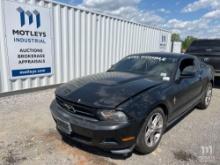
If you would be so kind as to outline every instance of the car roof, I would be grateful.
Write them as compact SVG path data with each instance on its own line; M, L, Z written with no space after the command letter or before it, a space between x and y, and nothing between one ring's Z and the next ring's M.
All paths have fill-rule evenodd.
M194 58L196 57L188 54L178 53L174 53L160 52L146 52L148 53L143 53L131 54L131 56L133 55L148 56L152 56L167 57L172 57L178 59L190 58Z

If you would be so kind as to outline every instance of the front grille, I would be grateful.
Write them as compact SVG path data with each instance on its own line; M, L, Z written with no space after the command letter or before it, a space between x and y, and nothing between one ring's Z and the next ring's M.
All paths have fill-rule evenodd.
M97 109L90 107L74 103L70 101L64 99L60 97L56 96L56 100L59 105L66 110L75 115L76 115L88 118L89 119L93 119L98 120L97 115L96 116Z

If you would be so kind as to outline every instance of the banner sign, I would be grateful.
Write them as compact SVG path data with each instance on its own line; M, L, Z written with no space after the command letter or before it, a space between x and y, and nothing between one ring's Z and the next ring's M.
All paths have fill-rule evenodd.
M4 7L5 15L5 23L7 46L8 58L10 73L10 78L13 79L35 77L53 75L53 66L51 32L51 19L50 15L52 10L49 8L28 5L17 2L5 1L5 9Z
M166 34L162 34L160 37L160 41L159 45L160 43L159 47L161 51L166 51L167 46L168 36Z

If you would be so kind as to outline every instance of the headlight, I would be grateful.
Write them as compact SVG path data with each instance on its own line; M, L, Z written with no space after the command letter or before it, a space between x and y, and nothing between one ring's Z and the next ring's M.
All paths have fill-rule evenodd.
M107 110L99 112L99 117L100 115L101 120L113 121L120 122L127 122L127 117L124 113L120 111L110 110Z

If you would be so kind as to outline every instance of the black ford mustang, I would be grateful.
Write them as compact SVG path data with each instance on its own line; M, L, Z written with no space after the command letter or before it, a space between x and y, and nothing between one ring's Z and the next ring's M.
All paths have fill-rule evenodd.
M85 77L69 82L58 87L55 93L57 97L52 103L50 108L58 130L62 136L89 145L95 146L112 152L118 154L125 154L131 152L134 148L141 153L151 153L158 145L164 131L167 127L187 112L196 106L202 109L206 109L210 103L212 95L213 77L212 69L196 57L188 55L163 53L147 53L145 54L135 54L126 57L113 66L106 72Z

